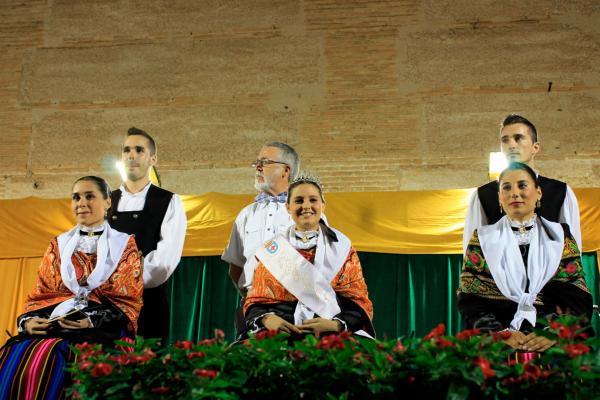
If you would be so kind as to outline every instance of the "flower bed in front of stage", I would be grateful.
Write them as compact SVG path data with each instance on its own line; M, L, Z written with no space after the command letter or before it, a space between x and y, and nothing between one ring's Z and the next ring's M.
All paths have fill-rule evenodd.
M75 384L69 391L82 399L192 399L208 398L231 399L303 398L350 399L396 398L418 393L420 398L448 398L455 399L506 398L549 399L566 398L591 399L600 397L600 339L586 337L573 319L562 319L561 323L555 322L543 333L557 340L557 345L527 363L515 363L515 352L504 344L502 334L481 335L475 330L462 332L454 336L444 336L445 328L441 324L422 339L405 339L382 341L361 340L344 333L320 337L309 336L300 341L290 341L283 335L264 332L242 343L231 346L224 342L222 332L217 331L214 338L194 343L185 340L167 348L158 348L153 341L139 341L132 350L104 350L97 345L77 344L78 362L71 367Z

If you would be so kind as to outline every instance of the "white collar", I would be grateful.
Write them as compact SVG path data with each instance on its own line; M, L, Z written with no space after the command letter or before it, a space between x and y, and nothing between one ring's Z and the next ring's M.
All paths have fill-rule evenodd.
M122 192L122 197L143 197L145 198L147 193L149 189L153 182L149 182L142 190L136 193L132 193L128 191L124 183L120 186L121 194Z

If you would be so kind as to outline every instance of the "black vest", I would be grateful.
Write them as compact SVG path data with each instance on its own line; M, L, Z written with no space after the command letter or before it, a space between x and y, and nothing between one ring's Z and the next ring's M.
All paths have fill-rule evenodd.
M566 194L567 187L566 183L539 175L538 182L542 192L541 207L539 214L548 220L554 222L559 222L560 211L563 205ZM498 200L499 185L499 181L492 181L487 184L482 186L477 189L479 199L489 224L493 224L500 220L504 214L500 209L499 198Z
M137 246L144 256L157 248L157 244L160 240L160 230L163 220L172 197L173 193L153 185L151 185L147 193L143 210L135 211L121 212L117 211L119 202L122 194L120 189L113 191L111 197L112 205L108 217L108 221L112 228L122 232L134 235Z
M121 212L117 211L120 198L122 194L120 190L113 191L111 196L112 206L108 218L109 224L116 230L134 235L136 243L143 256L156 249L160 238L160 231L162 223L172 197L172 193L156 186L151 185L147 193L143 210L137 211ZM144 304L141 310L138 321L138 335L148 338L162 338L162 344L166 346L169 335L170 319L170 311L167 282L153 288L144 288L143 298Z

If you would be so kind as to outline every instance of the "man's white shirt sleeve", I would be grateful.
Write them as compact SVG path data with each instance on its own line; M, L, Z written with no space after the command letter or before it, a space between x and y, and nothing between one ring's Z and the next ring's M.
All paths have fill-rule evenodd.
M577 199L571 188L567 185L566 195L560 211L559 220L561 222L568 223L571 233L575 239L579 248L580 252L583 252L579 208ZM542 203L543 201L543 193L542 195Z
M478 191L474 190L470 196L465 221L463 235L463 255L464 255L474 231L482 226L487 224L487 218L485 214L478 195Z

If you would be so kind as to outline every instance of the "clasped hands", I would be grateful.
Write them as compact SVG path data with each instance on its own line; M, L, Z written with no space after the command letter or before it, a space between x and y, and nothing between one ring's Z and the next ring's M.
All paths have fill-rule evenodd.
M290 334L298 334L298 335L310 333L314 334L322 332L340 332L342 329L342 325L339 321L326 319L318 317L304 321L301 325L295 325L274 314L270 314L262 317L262 323L265 328L269 330L273 330Z
M554 345L557 342L543 336L538 336L533 333L527 334L527 335L522 332L518 331L512 331L510 338L506 339L505 342L506 344L514 349L519 350L533 352L542 352L548 349Z
M91 321L88 319L82 319L74 321L62 318L51 321L44 318L34 317L24 322L24 328L27 333L33 335L42 335L47 334L49 330L53 329L57 326L63 329L72 330L91 328Z

